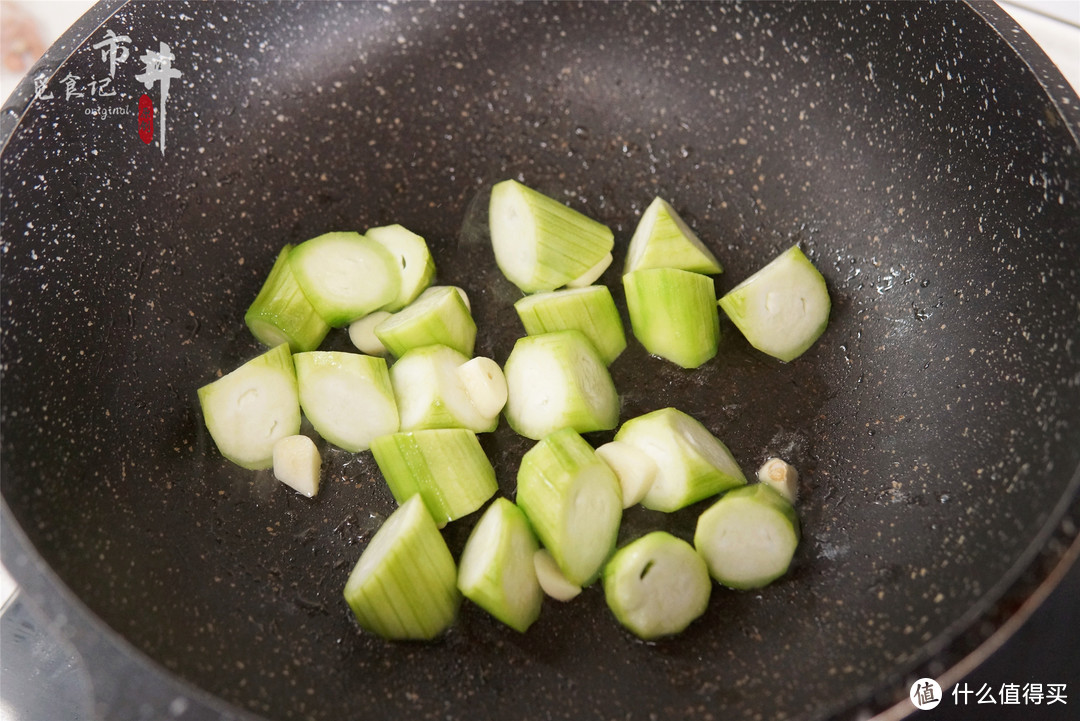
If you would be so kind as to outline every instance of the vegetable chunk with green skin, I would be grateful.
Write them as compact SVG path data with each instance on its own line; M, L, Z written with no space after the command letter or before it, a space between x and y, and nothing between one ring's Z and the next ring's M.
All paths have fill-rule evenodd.
M292 355L286 342L247 362L228 374L198 389L197 393L206 426L219 450L225 458L247 469L256 470L272 468L273 463L273 446L279 439L300 433L301 411L298 399L297 382Z
M615 441L627 443L651 458L657 469L653 482L641 502L644 507L660 511L671 512L736 486L745 485L746 478L727 447L698 421L682 411L670 407L648 413L626 421L615 435Z
M375 334L389 352L398 357L413 349L436 344L449 346L469 357L473 352L477 329L474 321L458 290L451 286L434 286L427 289L411 304L391 316L375 327Z
M344 597L362 628L390 640L431 640L443 633L454 621L462 598L456 586L457 571L452 554L419 496L408 500L392 513L374 535L351 572L344 589Z
M719 300L719 305L753 347L767 354L786 362L792 361L810 348L826 329L831 308L831 301L824 278L797 245L791 247L768 264L732 289Z
M320 436L336 446L352 452L366 451L375 437L398 431L399 417L385 359L350 352L328 351L313 351L294 355L299 391L300 404L306 416Z
M624 273L653 268L675 268L705 274L717 274L722 272L722 266L711 251L707 248L667 201L656 196L643 214L631 239L625 266Z
M288 343L292 352L301 352L317 349L331 328L316 311L302 291L292 272L289 260L292 245L286 245L279 254L265 282L245 315L245 323L257 340L270 347L275 347L283 343Z
M471 361L465 355L447 346L433 345L407 351L390 369L390 377L396 398L402 431L442 428L465 428L478 433L495 431L503 404L493 401L476 403L470 393L480 393L466 383L471 371L479 369L477 363L464 370ZM494 376L491 380L492 393L498 393L498 381L506 379ZM487 370L494 375L494 370L488 365Z
M602 579L607 604L621 624L640 638L648 640L680 633L705 612L712 591L712 582L705 562L689 543L663 531L654 531L620 548L605 566Z
M672 268L659 268L634 271L623 276L623 284L633 333L649 353L662 357L688 369L697 368L715 356L718 350L720 333L718 311L713 280L705 275Z
M573 429L564 428L544 438L523 456L517 476L517 504L525 513L539 538L569 582L579 586L586 586L597 578L603 564L614 550L622 512L621 492L618 480L609 467L595 453L592 447Z
M730 491L699 516L694 538L694 546L705 561L713 578L723 585L736 589L754 589L767 585L787 572L800 538L800 529L797 515L791 504L770 486L760 483Z
M306 241L294 247L289 254L290 269L308 300L325 322L332 327L341 327L382 307L397 298L400 288L400 273L393 257L383 246L355 232L331 232Z
M370 449L395 499L401 503L415 495L421 496L429 512L439 527L479 509L498 489L495 472L475 434L467 429L433 429L390 434L373 439Z
M554 290L584 276L602 262L614 247L614 235L608 227L514 180L507 180L493 185L489 206L489 221L492 244L497 264L504 276L525 293Z
M395 312L411 303L431 284L436 272L435 264L424 238L397 224L367 229L364 236L383 246L394 259L396 268L400 274L399 290L396 298L382 307L384 311Z
M467 540L459 564L458 587L464 596L483 608L494 617L517 631L524 633L538 618L541 610L543 595L534 567L533 558L538 549L538 542L524 513L513 503L505 498L497 498L484 513Z
M619 398L613 382L602 357L585 335L576 329L519 338L504 365L504 372L508 389L508 399L504 413L510 426L521 435L536 440L567 426L581 433L614 428L618 424Z
M535 294L521 298L513 305L528 335L533 335L572 329L576 329L585 334L598 350L606 365L610 365L622 352L627 345L621 319L610 291L607 287L600 285Z

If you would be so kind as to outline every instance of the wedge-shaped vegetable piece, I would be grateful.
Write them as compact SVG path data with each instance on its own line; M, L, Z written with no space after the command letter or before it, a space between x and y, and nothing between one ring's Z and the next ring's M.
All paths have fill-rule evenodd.
M745 484L746 479L727 447L696 419L674 408L664 408L629 420L622 425L615 437L615 441L627 443L651 458L657 469L656 476L641 502L646 508L668 512L674 511L733 487Z
M288 259L293 245L286 245L279 254L265 282L245 315L245 322L257 340L270 347L275 347L283 343L288 343L292 352L315 350L322 342L330 328L307 299L294 276Z
M607 604L621 624L640 638L648 640L679 633L705 612L711 594L712 582L706 564L690 544L664 531L654 531L620 548L605 566L602 579Z
M561 602L566 602L578 596L582 590L581 586L573 583L568 580L559 568L551 553L546 548L540 548L534 555L534 565L538 581L545 594Z
M321 458L315 443L306 435L292 435L278 440L273 446L273 473L277 479L307 497L313 497L318 494L321 471Z
M527 333L533 335L564 330L577 329L586 335L599 352L606 365L610 365L626 347L626 340L621 319L610 291L606 286L601 285L535 294L521 298L513 305Z
M489 208L489 220L492 243L497 264L505 276L525 293L553 290L581 277L597 266L614 247L613 234L608 227L514 180L506 180L495 185L492 190Z
M375 328L392 315L386 311L376 311L350 323L348 327L348 333L351 343L362 353L375 356L385 356L387 350L375 334Z
M451 553L420 497L416 496L408 500L391 514L371 539L351 573L344 588L344 597L362 628L390 640L430 640L444 632L454 622L461 598L456 586L457 570Z
M515 504L505 498L497 498L484 513L467 540L459 562L458 587L463 595L484 609L497 619L519 632L525 632L539 616L543 598L543 592L537 579L533 558L538 548L537 540L525 515Z
M401 274L394 258L383 246L355 232L331 232L306 241L294 247L289 254L290 267L305 296L323 319L332 327L341 327L378 309L396 299L400 288Z
M393 258L400 275L399 291L395 299L383 306L383 310L395 312L409 305L431 284L436 272L434 261L424 238L397 224L367 229L364 236L386 248Z
M508 399L505 412L508 423L520 435L537 440L559 429L568 427L580 432L612 429L618 424L619 400L614 384L603 360L591 342L577 329L519 338L503 368L508 388Z
M684 368L696 368L717 355L719 339L719 318L713 280L705 275L672 268L659 268L631 272L622 277L632 329L635 336L650 353L671 361Z
M634 446L624 441L613 441L600 446L596 450L597 455L609 465L615 473L620 483L624 509L641 502L652 485L658 472L656 464L648 455Z
M371 444L371 451L395 499L401 503L415 495L420 495L432 517L439 527L479 509L498 489L494 470L475 434L467 429L433 429L396 433L375 438Z
M523 456L517 476L517 503L525 513L545 548L549 551L567 580L576 585L585 586L596 579L603 564L614 550L622 512L621 494L618 481L611 469L596 455L592 447L573 429L564 428L544 438Z
M827 326L831 305L829 293L823 277L798 246L792 246L764 267L739 284L720 299L719 305L753 347L783 361L792 361L806 351L822 334Z
M331 443L351 452L367 451L373 438L398 431L399 417L385 359L355 353L335 351L313 351L294 355L299 391L300 405L311 424L322 437Z
M722 266L713 253L702 243L694 232L683 220L667 201L657 196L643 214L630 243L624 272L653 268L675 268L705 274L722 273Z
M206 426L222 455L234 463L248 469L265 469L273 467L273 446L279 439L299 433L301 418L297 389L297 381L288 344L283 343L251 360L228 374L198 389L197 393Z
M713 578L725 586L737 589L762 588L787 572L800 538L799 522L795 510L780 494L764 483L731 490L699 516L694 538L694 545L705 561Z
M577 278L566 283L566 288L579 288L589 286L597 282L613 261L613 256L610 252L593 267Z
M443 345L431 345L408 351L390 367L390 376L397 402L402 431L438 428L464 428L477 432L489 432L495 430L502 405L497 405L494 401L475 403L470 395L474 386L466 385L468 370L462 371L470 360L458 351ZM491 378L492 392L497 393L498 376ZM474 379L470 382L479 384L480 380Z
M393 355L401 357L409 350L435 344L448 346L468 356L472 355L477 329L469 311L456 288L451 286L433 286L424 291L412 304L392 315L375 327L375 334Z

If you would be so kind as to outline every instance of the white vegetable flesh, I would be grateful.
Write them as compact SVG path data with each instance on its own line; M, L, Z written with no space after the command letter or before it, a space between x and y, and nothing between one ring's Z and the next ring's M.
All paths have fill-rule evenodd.
M307 497L313 497L318 494L321 469L321 457L313 440L305 435L293 435L279 439L273 446L273 473L277 479Z
M367 450L373 438L398 431L399 415L385 359L355 353L334 351L314 351L296 354L294 358L299 389L300 404L306 416L320 436L336 446L352 452Z
M237 465L254 470L271 468L273 463L273 446L281 438L299 433L301 417L293 359L286 342L253 359L226 375L198 389L198 397L206 426L221 454Z
M497 418L505 406L508 396L507 386L505 376L501 368L494 360L482 356L470 359L456 368L457 375L467 395L479 414L485 418Z
M462 375L461 369L470 360L455 349L440 345L431 345L409 351L390 367L390 376L400 416L401 431L440 428L465 428L478 433L492 431L497 427L499 412L490 413L498 400L490 398L485 401L479 388L480 379L472 378L478 383L472 387L481 402L475 402L465 381L479 366L474 365ZM498 394L498 376L492 378L490 392Z
M770 458L758 469L757 476L759 481L770 486L779 493L790 503L794 505L798 498L798 471L791 465L779 458Z
M563 602L571 600L579 595L582 590L580 585L570 582L562 572L551 553L546 548L539 548L534 555L533 560L536 576L541 587L546 595L556 600Z
M657 466L651 457L643 451L624 441L613 441L597 447L596 453L615 473L620 483L624 508L628 508L641 502L651 487L658 473Z
M387 311L376 311L349 324L348 329L349 338L353 345L362 353L374 356L385 356L387 349L375 333L375 328L389 317L391 313Z
M364 236L381 245L393 258L395 267L400 276L398 294L393 300L383 306L384 311L394 312L403 308L414 301L431 283L435 275L436 268L432 257L424 238L399 225L395 224L367 229Z
M798 246L792 246L764 267L736 286L719 300L719 305L753 347L783 361L792 361L811 347L827 327L831 304L828 290L823 277Z

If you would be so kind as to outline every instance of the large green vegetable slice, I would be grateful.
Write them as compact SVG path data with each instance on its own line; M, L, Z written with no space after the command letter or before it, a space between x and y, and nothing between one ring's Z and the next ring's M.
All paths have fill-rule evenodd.
M527 333L533 335L571 329L581 330L594 345L606 364L610 365L627 346L621 319L609 289L603 285L540 293L523 297L513 305Z
M454 622L461 597L456 586L457 570L451 553L420 497L415 496L404 503L390 515L369 542L347 580L344 595L360 626L387 639L398 640L430 640L444 632Z
M273 347L287 342L293 352L315 350L331 329L304 295L292 272L289 260L292 245L286 245L279 254L265 282L245 315L245 322L255 337L265 345Z
M667 201L657 196L643 214L630 243L624 272L654 268L676 268L704 274L716 274L722 272L722 266L710 250L702 243L694 232L683 220Z
M564 428L544 438L523 456L517 476L517 503L525 513L545 548L549 550L566 579L580 587L595 581L604 562L614 550L623 509L619 483L613 472L595 453L592 447L573 429Z
M328 351L312 351L294 355L299 391L300 405L311 424L324 439L346 450L356 452L367 450L373 438L397 431L399 427L399 417L385 359L350 352Z
M455 349L440 345L431 345L408 351L390 369L390 377L398 404L402 430L416 430L436 428L466 428L476 432L489 432L495 430L505 399L505 389L500 393L500 385L505 388L505 380L495 362L468 365L473 362Z
M829 294L823 277L798 246L792 246L764 267L739 284L720 299L719 305L754 348L784 361L792 361L806 351L821 335L827 326L831 305Z
M434 286L423 291L415 301L403 309L395 313L374 328L376 336L393 355L400 357L410 350L436 344L448 346L468 356L472 356L477 329L469 310L457 288L450 286Z
M396 298L383 306L384 310L391 312L398 311L413 302L431 283L435 275L436 268L432 257L424 238L397 224L367 229L364 236L384 247L393 258L400 275L399 291Z
M705 275L672 268L657 268L634 271L623 276L623 282L632 329L635 336L650 353L671 361L684 368L696 368L717 355L719 339L719 320L713 279Z
M273 446L279 439L299 433L301 417L294 366L288 343L283 343L253 359L226 375L198 389L198 397L206 426L222 455L242 467L255 470L273 467Z

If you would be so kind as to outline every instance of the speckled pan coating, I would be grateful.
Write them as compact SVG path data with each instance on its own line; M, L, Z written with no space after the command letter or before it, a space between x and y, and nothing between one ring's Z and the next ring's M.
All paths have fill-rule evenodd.
M1002 612L993 604L1027 566L1074 501L1080 453L1080 222L1080 157L1075 136L1076 95L1052 102L1011 47L970 7L955 4L631 5L129 3L91 32L13 129L2 158L2 471L4 500L38 552L101 619L165 668L235 705L272 719L409 718L818 718L866 701L872 709L907 695L900 681L962 634L985 635ZM388 645L357 631L340 595L349 570L392 501L368 453L355 456L324 447L324 490L313 502L221 460L203 429L193 389L259 352L241 319L281 246L332 230L401 223L429 239L443 282L468 292L480 330L476 352L504 361L519 330L512 304L519 293L495 271L483 215L491 183L515 177L609 224L616 233L615 261L602 280L615 287L638 216L657 193L668 199L724 263L719 294L798 241L824 274L833 297L833 323L809 353L787 366L753 351L726 321L718 358L692 373L647 357L636 342L611 366L627 417L672 404L706 422L748 470L779 454L801 470L804 539L791 574L760 593L715 592L706 615L685 634L652 646L636 641L608 615L598 587L569 604L549 604L528 634L518 636L467 604L453 632L435 645ZM171 85L166 153L138 139L135 117L91 115L93 108L135 106L139 54L168 41L184 77ZM93 45L108 29L130 37L135 51L117 71L116 97L64 97L64 76L98 77L105 67ZM671 517L631 508L622 529L623 540L660 527L689 538L700 505ZM484 439L508 494L526 443L504 427ZM458 553L475 519L449 525L447 539Z

